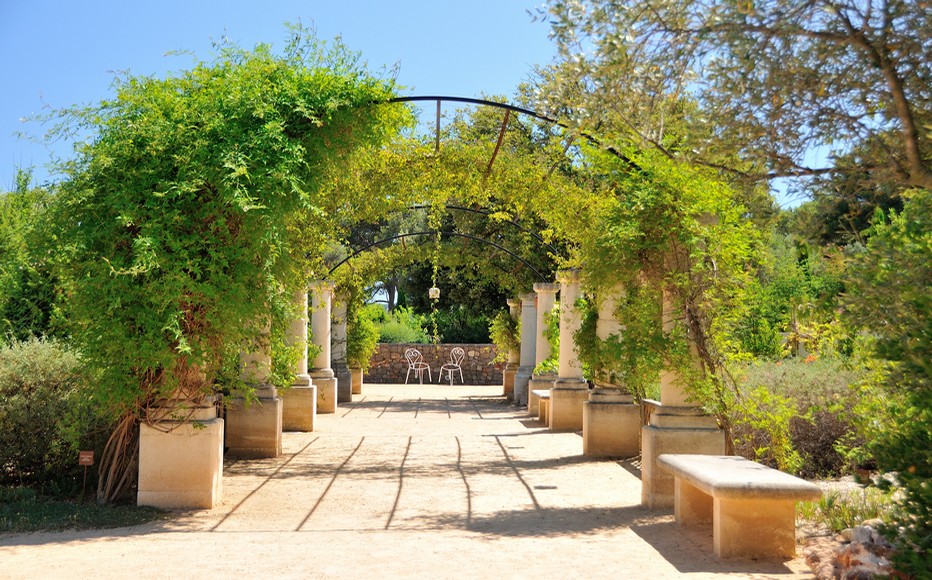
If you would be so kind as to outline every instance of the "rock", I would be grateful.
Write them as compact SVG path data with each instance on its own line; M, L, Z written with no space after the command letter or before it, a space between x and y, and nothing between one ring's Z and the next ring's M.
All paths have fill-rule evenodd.
M852 542L853 532L854 532L853 528L844 528L839 534L841 541L848 542Z

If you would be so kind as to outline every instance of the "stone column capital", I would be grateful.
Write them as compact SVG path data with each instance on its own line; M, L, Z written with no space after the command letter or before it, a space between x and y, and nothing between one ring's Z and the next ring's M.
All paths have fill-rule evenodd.
M508 299L507 298L506 303L509 308L516 308L521 306L521 301L518 299Z
M520 294L519 297L522 307L526 307L529 305L534 306L536 298L536 295L533 291L528 293Z
M537 294L556 294L560 289L560 285L555 283L535 283L533 286L534 292Z

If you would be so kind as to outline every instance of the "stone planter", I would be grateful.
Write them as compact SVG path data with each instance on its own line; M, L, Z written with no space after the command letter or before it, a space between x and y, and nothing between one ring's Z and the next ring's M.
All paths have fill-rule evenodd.
M361 367L355 366L351 366L350 370L352 381L352 394L362 394L363 375L363 371Z

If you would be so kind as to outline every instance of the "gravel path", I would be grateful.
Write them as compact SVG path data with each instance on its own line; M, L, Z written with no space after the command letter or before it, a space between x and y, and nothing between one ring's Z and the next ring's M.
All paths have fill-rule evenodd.
M222 503L213 510L180 513L166 521L123 529L13 536L0 539L0 578L188 578L192 577L313 578L804 578L812 576L800 558L787 562L717 561L712 554L711 528L682 529L675 525L670 510L646 510L640 506L640 482L635 464L583 458L580 433L552 434L501 399L501 387L366 385L353 402L341 405L336 414L318 415L315 433L285 433L283 456L270 460L226 462Z

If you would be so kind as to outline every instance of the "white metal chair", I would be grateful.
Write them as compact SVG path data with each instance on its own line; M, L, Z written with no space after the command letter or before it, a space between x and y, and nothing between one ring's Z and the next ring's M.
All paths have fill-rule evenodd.
M417 349L409 348L405 352L405 357L408 363L408 369L406 375L405 384L407 384L412 370L414 371L416 377L420 383L423 383L423 372L426 370L428 374L429 382L432 382L431 371L430 367L427 363L423 362L423 356Z
M442 379L443 372L446 371L451 385L453 385L453 372L458 370L462 384L464 382L461 364L465 357L465 352L463 348L459 347L456 347L451 350L450 357L450 362L445 364L440 367L438 375L438 384Z

